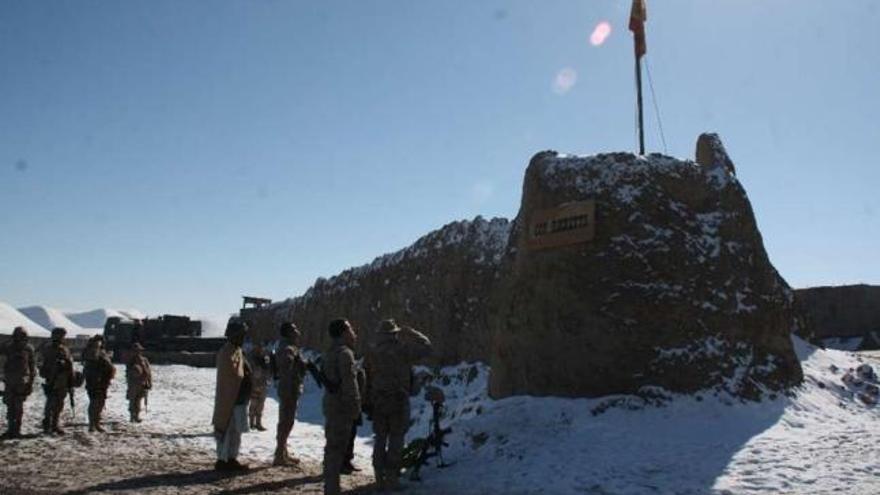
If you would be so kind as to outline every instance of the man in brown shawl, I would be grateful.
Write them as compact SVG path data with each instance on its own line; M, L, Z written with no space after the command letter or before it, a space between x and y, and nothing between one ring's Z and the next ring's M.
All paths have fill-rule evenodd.
M236 321L229 321L225 334L227 341L217 354L216 361L217 377L213 418L212 422L214 429L217 446L217 460L214 468L219 471L246 471L249 467L237 461L241 443L241 434L248 431L248 415L247 406L251 391L251 371L243 352L242 347L248 330L244 323Z

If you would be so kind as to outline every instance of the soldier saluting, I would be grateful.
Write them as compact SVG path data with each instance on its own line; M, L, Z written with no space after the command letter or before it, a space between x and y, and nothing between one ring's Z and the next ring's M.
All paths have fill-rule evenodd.
M412 385L412 366L419 360L428 356L432 348L430 340L423 334L409 327L399 328L393 319L388 319L381 322L378 334L365 353L365 369L367 377L366 396L372 408L373 430L375 434L373 456L373 463L378 489L398 489L404 438L410 422L410 397Z
M51 341L49 345L43 348L40 375L45 381L43 387L46 398L44 413L43 427L44 433L61 435L65 433L59 423L65 400L68 393L74 386L74 379L73 360L69 350L63 341L67 331L61 327L55 327L51 333Z
M356 342L356 335L350 323L344 319L336 319L329 324L328 332L332 340L331 347L323 354L322 367L326 383L322 406L325 417L325 446L323 470L324 478L324 493L328 495L336 495L340 493L340 470L345 458L353 423L361 415L361 393L357 382L355 358L353 350Z
M32 346L28 343L26 330L22 327L15 327L12 336L12 342L3 349L6 360L4 366L4 381L5 385L4 402L7 408L7 420L8 428L3 438L17 438L21 436L24 402L31 393L36 374L35 352Z
M106 432L101 424L101 417L105 404L108 390L110 383L115 376L116 370L109 356L103 349L104 340L102 335L96 335L90 338L86 348L83 352L82 358L84 365L84 370L86 389L89 399L88 415L89 431Z

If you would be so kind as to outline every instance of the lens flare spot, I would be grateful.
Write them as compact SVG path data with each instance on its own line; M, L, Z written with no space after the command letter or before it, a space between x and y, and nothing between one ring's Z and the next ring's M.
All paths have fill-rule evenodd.
M602 21L597 24L590 36L590 43L594 46L601 46L605 42L612 32L612 27L610 23L606 21Z
M577 73L573 68L567 67L560 70L555 76L553 84L553 90L558 94L565 94L574 86L577 80Z

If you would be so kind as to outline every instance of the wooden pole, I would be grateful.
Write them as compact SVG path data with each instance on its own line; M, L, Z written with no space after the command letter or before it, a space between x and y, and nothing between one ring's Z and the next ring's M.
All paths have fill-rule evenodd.
M635 69L637 88L638 123L639 139L639 155L645 155L643 117L642 83L641 72L641 58L638 53L636 53L635 62Z

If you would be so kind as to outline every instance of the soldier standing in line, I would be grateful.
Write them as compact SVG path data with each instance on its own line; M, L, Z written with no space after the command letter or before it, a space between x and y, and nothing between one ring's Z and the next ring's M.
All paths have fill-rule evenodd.
M354 447L358 429L363 423L363 415L365 414L369 418L371 413L368 399L364 396L362 407L363 414L358 415L357 419L352 424L348 445L340 472L345 475L349 475L362 470L353 464L354 456ZM366 391L366 376L362 365L356 365L358 389L362 391Z
M419 360L428 356L432 348L430 340L424 335L409 327L400 329L393 320L389 319L382 322L375 340L368 348L365 355L365 366L367 377L367 388L366 395L372 407L373 430L375 434L373 456L373 463L378 489L398 490L404 440L410 422L410 397L412 386L412 366Z
M353 350L356 342L356 335L350 323L344 319L338 319L331 322L327 330L332 340L330 348L325 351L322 361L322 370L326 380L322 405L325 418L325 445L323 469L324 479L324 494L329 495L336 495L340 493L340 471L346 452L353 422L361 415L361 394L358 386L355 359Z
M252 390L250 398L249 415L249 427L261 431L267 430L262 424L262 415L267 394L268 384L271 373L270 356L265 352L264 347L261 342L256 342L248 356L252 373Z
M103 349L104 340L102 335L94 335L89 341L83 353L82 358L84 365L85 384L87 393L89 397L88 418L90 432L106 432L101 424L101 416L105 405L108 389L112 380L115 376L116 370L109 356Z
M131 348L132 354L126 368L127 392L127 398L129 402L130 421L138 423L142 422L140 415L142 400L146 400L147 395L152 386L152 378L151 367L149 361L143 354L144 347L136 341Z
M276 439L276 448L272 465L278 466L299 464L299 460L289 454L287 445L288 439L294 425L298 402L302 394L306 367L298 346L300 333L293 323L285 322L280 327L279 331L281 338L276 353L276 366L278 378L277 387L279 410Z
M28 336L26 330L22 327L16 327L13 332L11 343L7 344L3 350L6 359L4 365L4 382L5 386L4 399L7 409L7 422L8 428L2 438L17 438L21 436L24 402L32 392L36 373L35 352L33 347L28 342Z
M216 471L247 471L249 467L236 461L240 450L242 432L248 432L248 420L247 403L251 393L251 370L242 350L248 327L243 322L229 321L225 334L227 341L217 353L216 362L217 377L215 393L215 401L212 421L217 448L217 459L215 465Z
M60 425L60 417L63 410L66 397L74 385L73 359L69 350L63 341L67 331L59 326L52 330L50 344L42 350L42 362L40 368L40 375L45 381L43 387L46 398L46 402L44 410L43 429L46 434L64 435L64 431Z

